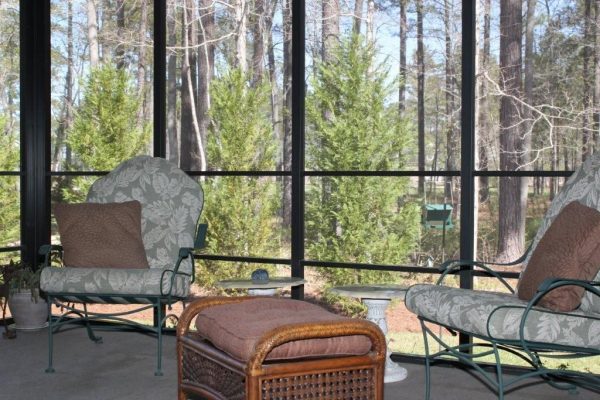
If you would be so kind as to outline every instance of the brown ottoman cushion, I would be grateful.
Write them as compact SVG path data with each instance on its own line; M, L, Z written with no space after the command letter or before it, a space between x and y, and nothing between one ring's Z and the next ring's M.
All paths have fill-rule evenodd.
M331 313L318 306L298 300L273 298L260 298L237 303L219 305L208 308L199 313L195 323L199 334L208 340L216 347L241 361L247 361L254 352L255 347L263 335L273 329L290 324L321 322L343 320L348 318ZM353 335L319 339L311 339L292 341L274 348L265 359L274 360L359 355L367 354L371 348L371 342L366 336L358 335Z

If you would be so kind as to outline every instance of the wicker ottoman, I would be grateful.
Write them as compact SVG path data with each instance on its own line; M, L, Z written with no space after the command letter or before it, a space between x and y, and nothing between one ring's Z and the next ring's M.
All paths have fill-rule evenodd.
M380 329L371 322L341 317L312 304L298 300L259 297L213 297L196 301L187 306L180 318L177 329L178 377L178 399L260 400L317 399L354 400L383 400L383 378L386 350L385 339ZM191 329L195 319L195 329Z

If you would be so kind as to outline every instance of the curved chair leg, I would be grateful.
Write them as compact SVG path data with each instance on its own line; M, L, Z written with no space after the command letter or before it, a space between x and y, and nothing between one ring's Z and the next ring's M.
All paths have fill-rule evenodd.
M87 332L89 339L96 343L102 343L102 337L98 336L95 335L90 324L87 309L87 304L83 302L84 314L84 320Z
M51 312L52 306L53 300L52 302L52 298L49 294L47 298L48 310L48 366L45 371L47 373L51 373L55 372L53 365L53 331L54 329L52 316Z
M492 345L494 353L496 366L498 396L498 400L504 400L504 382L502 370L502 366L498 349L496 343L492 342Z
M157 319L157 351L157 368L154 375L157 376L163 376L162 367L162 331L163 327L162 308L160 301L157 301L156 307Z
M424 340L425 360L425 400L430 400L430 388L431 384L430 382L431 368L430 359L429 344L427 334L427 330L424 324L424 322L420 317L419 320L421 324L422 332Z

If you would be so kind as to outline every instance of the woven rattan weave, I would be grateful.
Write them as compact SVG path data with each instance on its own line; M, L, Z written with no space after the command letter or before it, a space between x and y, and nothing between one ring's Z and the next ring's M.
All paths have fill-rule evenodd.
M178 377L178 400L205 398L212 400L281 400L304 399L367 400L383 400L383 377L386 349L385 338L377 326L367 321L357 320L333 321L329 323L311 323L282 326L266 333L258 343L255 352L247 362L237 360L213 346L189 328L198 313L208 307L232 302L251 301L253 297L219 297L199 300L189 305L182 314L177 329ZM265 361L267 354L274 348L284 343L296 340L365 334L372 341L371 351L364 355L297 360Z

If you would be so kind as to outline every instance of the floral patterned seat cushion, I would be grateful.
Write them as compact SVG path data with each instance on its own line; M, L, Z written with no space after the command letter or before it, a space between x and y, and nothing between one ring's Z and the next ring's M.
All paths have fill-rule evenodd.
M508 340L519 340L519 325L527 302L510 293L504 293L470 290L430 284L419 284L411 287L406 294L405 303L408 309L418 315L452 328L482 336ZM545 309L536 309L529 314L525 326L525 340L543 343L591 348L600 350L600 314L585 313L579 310L568 315L556 313Z
M203 193L200 185L176 166L165 159L146 156L138 156L121 163L110 173L94 182L88 193L87 201L95 203L107 203L137 200L142 204L141 226L142 238L149 267L149 271L121 269L120 271L101 271L95 268L83 269L73 272L69 267L59 272L54 268L44 273L41 278L42 289L50 293L67 291L74 293L82 289L82 293L106 293L124 294L141 290L145 294L159 295L161 284L164 288L170 285L170 273L162 274L165 269L174 269L181 247L193 247L196 227L203 205ZM182 290L177 295L182 297L188 294L189 283L179 283L174 290ZM180 265L179 272L191 273L192 265L190 260L186 259ZM178 277L177 280L189 280L189 277ZM58 283L59 277L63 277L66 281Z
M168 272L163 275L164 270L159 268L141 269L101 268L73 268L69 267L59 268L43 268L40 281L42 290L49 293L100 294L115 296L160 296L162 286L162 294L169 293L169 289L172 273ZM174 297L185 298L189 292L190 278L178 274L174 279L173 288L170 294ZM101 300L92 298L93 302L102 302ZM138 299L142 303L146 301Z

